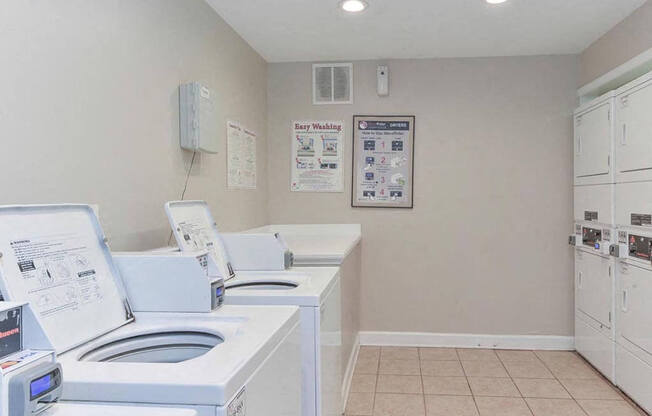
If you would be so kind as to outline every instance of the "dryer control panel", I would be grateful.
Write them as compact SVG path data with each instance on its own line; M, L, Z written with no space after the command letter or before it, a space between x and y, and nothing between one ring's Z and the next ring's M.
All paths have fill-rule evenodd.
M648 261L652 261L652 237L647 237L631 234L629 234L629 256L634 258Z
M582 227L582 244L599 250L602 240L602 231L601 229L586 227Z

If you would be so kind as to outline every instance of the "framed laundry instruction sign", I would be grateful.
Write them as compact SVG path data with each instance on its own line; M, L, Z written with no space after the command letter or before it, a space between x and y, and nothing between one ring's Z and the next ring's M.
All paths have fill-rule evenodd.
M344 122L340 121L294 121L292 125L291 150L291 191L304 192L343 192L343 171L342 162L343 158Z
M413 208L413 180L415 125L415 116L365 116L359 115L353 117L353 154L352 207L407 208Z

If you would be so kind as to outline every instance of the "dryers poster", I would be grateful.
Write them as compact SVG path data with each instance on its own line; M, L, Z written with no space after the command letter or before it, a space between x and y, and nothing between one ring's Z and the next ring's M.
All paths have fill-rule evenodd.
M227 121L227 187L233 189L256 189L256 134L234 121Z
M354 116L353 123L354 131L352 206L357 207L413 208L413 174L414 134L415 116Z
M344 123L340 121L295 121L292 126L291 165L291 191L318 192L343 192L343 176L342 161L343 157Z

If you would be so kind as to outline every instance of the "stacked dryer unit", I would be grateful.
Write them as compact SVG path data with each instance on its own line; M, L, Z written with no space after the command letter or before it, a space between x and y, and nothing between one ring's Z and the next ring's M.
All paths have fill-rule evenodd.
M652 72L616 90L615 95L615 133L616 163L615 208L616 223L618 230L618 241L612 248L612 254L617 257L616 316L616 384L648 412L652 412L652 224Z
M652 411L652 302L652 72L580 107L575 114L575 141L574 206L575 233L570 242L575 243L576 315L576 350L648 412ZM605 254L605 248L609 245L610 260Z
M608 93L578 108L575 113L574 160L574 211L575 233L570 242L575 245L575 336L576 350L608 378L614 382L615 343L614 320L614 261L609 254L609 247L615 236L614 223L614 147L613 143L614 125L614 93Z

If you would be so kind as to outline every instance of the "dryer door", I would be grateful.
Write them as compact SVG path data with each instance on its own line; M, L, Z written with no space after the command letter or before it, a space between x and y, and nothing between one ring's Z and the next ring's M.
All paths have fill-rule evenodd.
M619 339L625 339L625 344L629 343L641 350L638 355L652 364L652 271L625 263L619 263L619 282L617 296L618 329Z
M611 328L611 319L610 315L612 307L612 300L613 294L611 262L609 257L605 257L577 250L578 256L576 271L576 304L576 308L600 324L607 328Z
M610 103L606 102L604 104L576 117L575 142L575 178L576 184L584 183L582 178L608 174L610 170L611 136Z
M628 91L618 96L616 104L618 117L616 126L617 174L620 180L648 180L652 178L652 118L649 111L652 105L652 81L644 85Z

